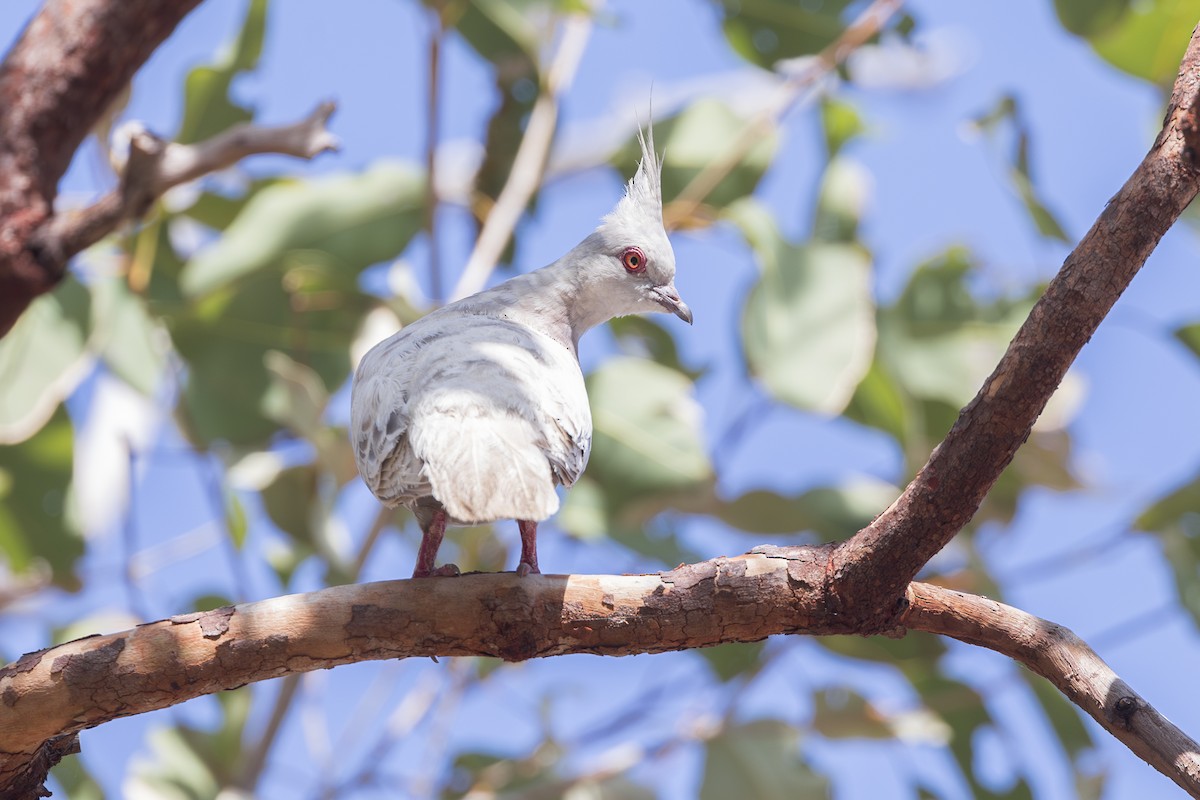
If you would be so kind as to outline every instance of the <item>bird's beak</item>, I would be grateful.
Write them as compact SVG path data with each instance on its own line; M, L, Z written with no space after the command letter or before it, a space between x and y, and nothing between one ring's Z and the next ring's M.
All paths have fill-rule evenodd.
M656 286L650 290L654 299L668 311L674 314L690 325L693 323L693 313L681 297L672 283L665 286Z

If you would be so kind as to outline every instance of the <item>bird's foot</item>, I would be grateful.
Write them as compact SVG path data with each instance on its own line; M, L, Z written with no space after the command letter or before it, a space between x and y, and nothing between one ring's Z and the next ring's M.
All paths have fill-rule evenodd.
M523 561L517 567L516 572L519 577L524 577L530 574L540 574L540 570L535 566Z
M458 577L461 573L461 569L456 565L451 563L429 570L415 570L412 577L414 578L435 577Z

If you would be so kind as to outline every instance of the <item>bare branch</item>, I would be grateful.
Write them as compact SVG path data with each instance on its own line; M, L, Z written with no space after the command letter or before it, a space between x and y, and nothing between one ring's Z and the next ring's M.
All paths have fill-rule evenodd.
M58 183L80 143L125 88L136 71L200 0L164 3L153 0L47 0L0 65L0 337L9 330L33 298L53 288L61 278L65 264L42 260L40 252L29 246L32 234L50 217Z
M307 159L338 148L338 140L325 126L336 109L334 102L324 102L303 119L293 124L269 127L245 123L237 125L205 141L188 145L168 142L143 129L131 137L129 155L122 173L119 187L89 207L56 215L34 234L34 246L46 260L65 264L67 259L98 241L125 221L144 215L152 203L172 187L228 167L251 155L273 153Z
M1122 680L1084 641L1066 628L993 600L926 584L910 584L907 594L910 605L902 620L911 629L940 634L1007 655L1053 683L1064 695L1143 760L1178 784L1193 797L1200 796L1200 745L1172 724Z
M599 11L603 2L596 0L587 13L577 13L567 17L556 53L551 64L545 84L533 108L508 178L484 224L463 272L450 298L454 300L476 293L484 287L532 196L537 190L558 123L558 99L572 81L591 32L593 14Z
M686 226L696 215L707 198L760 141L772 131L782 118L820 79L843 63L850 54L880 32L889 20L903 6L903 0L874 0L837 38L817 55L806 68L789 77L783 84L775 101L748 121L733 144L720 159L708 163L686 184L677 197L663 210L667 230Z
M1199 191L1198 150L1190 140L1197 138L1196 108L1200 108L1200 32L1198 28L1182 62L1162 132L1148 154L1068 258L1015 337L1002 360L903 494L875 521L837 549L830 566L831 580L839 587L838 602L843 611L859 616L875 613L881 629L893 625L904 589L920 569L971 520L987 493L1028 436L1035 421L1078 354L1165 233Z
M452 579L419 579L344 586L174 617L111 635L89 637L26 656L0 672L0 797L22 780L48 762L47 749L86 728L251 682L359 661L426 656L489 655L511 661L573 653L619 655L687 649L789 633L826 634L862 632L836 612L825 577L828 546L766 549L735 558L720 558L658 574L629 576L474 574ZM914 628L947 635L1010 655L1049 679L1148 762L1185 787L1199 787L1195 745L1120 681L1084 643L1062 628L992 601L914 583L902 622Z

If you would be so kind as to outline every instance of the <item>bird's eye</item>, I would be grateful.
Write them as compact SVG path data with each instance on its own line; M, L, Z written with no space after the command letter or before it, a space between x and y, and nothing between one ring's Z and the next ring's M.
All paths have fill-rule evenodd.
M628 272L633 273L639 273L644 271L646 267L646 258L643 252L637 247L629 247L623 253L621 259L623 265Z

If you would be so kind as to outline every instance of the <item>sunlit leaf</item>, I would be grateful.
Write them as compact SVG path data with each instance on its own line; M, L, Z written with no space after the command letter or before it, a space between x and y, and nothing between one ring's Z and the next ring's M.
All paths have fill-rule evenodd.
M37 298L0 342L0 443L20 442L37 432L51 417L61 402L74 388L86 373L88 365L87 340L90 317L88 292L76 281L68 277L53 292Z
M623 504L641 496L699 485L710 478L712 469L701 439L702 410L694 398L692 383L686 376L653 362L634 358L619 357L608 360L587 378L594 425L593 448L587 474L600 483L611 500L618 497Z
M1129 11L1122 16L1117 24L1109 26L1089 40L1097 53L1119 69L1162 86L1170 86L1178 71L1180 62L1200 13L1200 0L1147 0L1129 4ZM1105 6L1116 1L1105 0Z
M862 134L866 129L865 123L855 107L844 99L833 96L822 97L819 108L822 128L825 139L826 155L831 161L845 145Z
M273 266L295 251L321 251L345 270L355 274L367 266L399 255L420 226L423 197L422 175L407 164L383 162L361 173L340 175L314 180L275 184L257 193L214 245L200 252L185 268L181 281L184 294L193 298L213 292L258 271Z
M193 68L186 78L183 120L175 137L176 141L186 144L206 139L237 123L249 121L254 116L250 110L232 101L229 96L231 83L239 74L256 68L261 53L265 32L267 0L251 0L239 35L235 43L217 63Z
M757 800L793 800L799 798L828 796L829 786L826 778L816 773L800 759L798 731L782 722L773 720L762 720L727 728L706 743L706 758L700 794L701 800L724 800L751 795Z
M875 341L874 307L870 285L870 258L860 246L837 244L792 245L780 236L771 217L759 206L744 202L729 211L753 247L760 263L761 277L749 295L742 313L743 346L748 366L774 397L803 409L830 414L841 413L860 381L870 367Z

